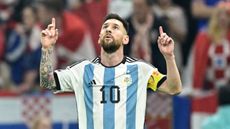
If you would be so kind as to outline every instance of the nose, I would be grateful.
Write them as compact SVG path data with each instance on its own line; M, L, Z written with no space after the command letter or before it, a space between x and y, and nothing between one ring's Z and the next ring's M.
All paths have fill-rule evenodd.
M111 29L109 27L106 29L106 33L111 33Z

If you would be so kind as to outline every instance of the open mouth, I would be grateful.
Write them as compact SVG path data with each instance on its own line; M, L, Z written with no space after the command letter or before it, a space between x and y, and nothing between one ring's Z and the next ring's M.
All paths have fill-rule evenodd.
M113 38L112 35L108 34L106 36L105 34L105 39L112 39Z

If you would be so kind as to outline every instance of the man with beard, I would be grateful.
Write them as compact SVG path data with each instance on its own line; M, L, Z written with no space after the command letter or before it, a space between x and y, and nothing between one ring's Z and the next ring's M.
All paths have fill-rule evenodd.
M128 23L119 16L115 14L108 14L106 17L102 26L98 42L101 47L101 52L100 56L91 61L85 60L76 63L62 70L57 70L53 71L52 60L52 56L54 48L54 45L57 39L58 31L55 27L55 19L53 18L51 23L47 28L41 32L42 56L40 67L40 82L42 87L48 88L56 92L73 91L76 96L79 125L79 129L144 129L144 122L147 88L149 88L155 91L161 91L172 95L180 93L182 88L179 72L176 65L173 51L174 49L174 41L164 33L162 27L159 28L160 34L158 41L159 47L167 62L167 75L164 75L158 72L156 68L142 61L139 61L130 57L124 56L123 50L124 46L130 40L127 34L128 30Z

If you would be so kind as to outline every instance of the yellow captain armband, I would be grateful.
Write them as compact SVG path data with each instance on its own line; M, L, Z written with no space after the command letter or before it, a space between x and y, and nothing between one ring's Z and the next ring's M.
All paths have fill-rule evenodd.
M166 80L166 75L161 74L158 70L157 70L153 71L153 72L150 77L148 81L147 88L149 88L154 91L156 91L159 86Z

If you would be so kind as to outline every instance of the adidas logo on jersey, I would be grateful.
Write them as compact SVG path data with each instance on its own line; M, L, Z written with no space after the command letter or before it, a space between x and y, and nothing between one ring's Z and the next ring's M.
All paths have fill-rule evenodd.
M89 84L89 85L94 86L92 85L96 85L96 81L94 79L90 81Z

